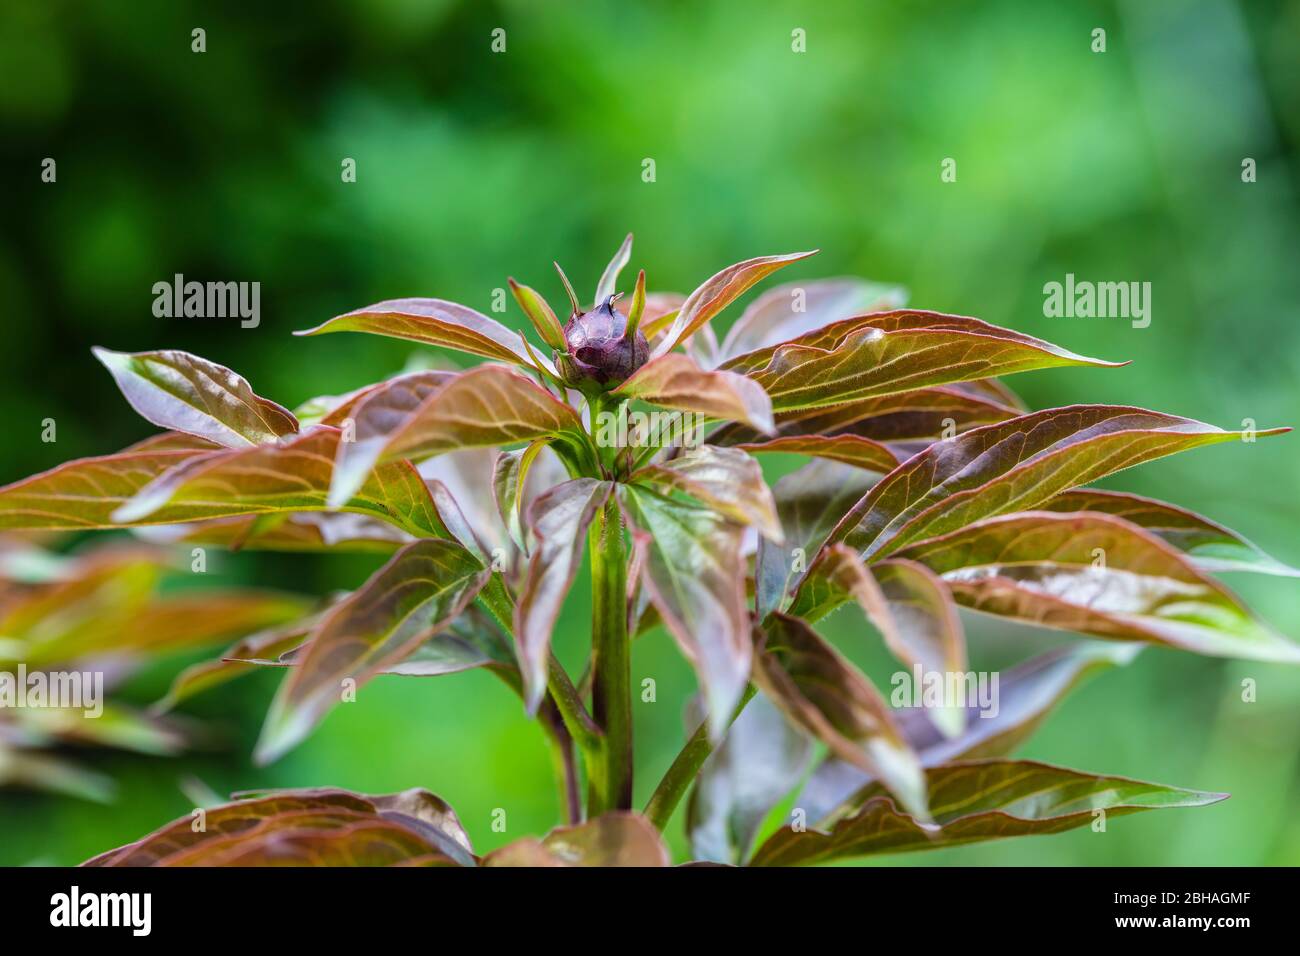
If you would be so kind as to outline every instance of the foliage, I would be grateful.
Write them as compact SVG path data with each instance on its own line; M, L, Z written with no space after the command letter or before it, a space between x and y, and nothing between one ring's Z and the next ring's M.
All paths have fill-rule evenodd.
M605 271L588 309L564 278L572 313L564 324L537 291L511 280L516 300L551 353L474 310L438 299L389 300L334 318L306 334L358 331L466 351L488 361L464 372L412 371L340 397L313 399L292 413L257 395L240 375L183 352L98 353L135 409L165 433L119 454L71 462L0 490L0 528L77 529L179 525L183 540L289 550L342 548L392 551L383 569L327 610L181 677L171 703L259 663L288 668L257 745L258 760L271 761L304 739L337 701L380 672L429 676L485 666L520 696L555 748L569 824L540 840L522 840L479 860L448 806L422 790L375 798L338 791L286 791L210 809L206 832L182 821L95 863L665 863L658 835L692 785L689 822L696 857L722 863L794 864L1064 830L1109 815L1214 802L1209 794L1010 759L1008 755L1078 679L1154 644L1220 657L1297 663L1300 649L1271 630L1210 574L1229 569L1296 575L1233 532L1172 505L1084 486L1130 466L1200 446L1286 431L1238 432L1131 406L1082 405L1029 412L997 377L1041 368L1114 365L972 318L895 307L896 291L847 280L794 283L761 296L720 341L708 322L758 281L811 253L754 258L720 271L687 296L647 292L643 270L629 299L614 290L632 249L630 235ZM1032 659L1007 673L998 717L976 716L971 706L894 707L813 625L842 606L857 606L901 664L934 673L963 673L968 655L958 607L1100 639ZM631 640L662 623L697 670L700 722L640 815L632 813ZM585 553L594 587L589 672L575 682L550 650L553 625ZM795 802L802 818L752 849L759 822L806 777L812 740L826 751ZM449 489L457 463L476 449L499 449L492 472ZM811 460L770 487L758 459L781 451Z

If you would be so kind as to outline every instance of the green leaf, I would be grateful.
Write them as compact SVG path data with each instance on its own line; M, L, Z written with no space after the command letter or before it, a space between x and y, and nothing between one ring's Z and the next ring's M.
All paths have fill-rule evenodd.
M990 697L988 708L975 701L966 707L965 731L956 738L945 737L934 725L924 707L896 707L893 712L900 730L927 767L964 759L999 757L1010 754L1029 738L1048 714L1073 688L1097 672L1130 662L1143 648L1140 644L1082 642L1055 649L996 674L996 693ZM799 795L797 804L813 823L829 822L832 812L845 807L839 816L859 807L866 797L854 796L873 782L873 776L846 762L829 757L818 766Z
M529 509L528 521L536 542L530 558L526 577L514 614L514 627L525 690L525 702L530 713L535 713L545 693L552 630L566 594L571 586L581 561L586 533L598 511L605 505L613 489L612 483L588 478L578 478L556 486L536 499Z
M312 329L295 332L301 336L347 331L365 332L449 348L523 366L530 366L521 335L471 308L444 300L425 298L410 298L383 301L336 317Z
M688 296L663 338L652 352L652 358L660 357L680 345L713 317L757 282L778 269L814 254L817 250L806 252L753 258L728 267L711 277Z
M896 556L924 564L941 576L959 603L978 611L1104 638L1145 641L1209 655L1255 660L1300 662L1300 647L1281 637L1259 621L1224 586L1196 568L1174 547L1123 519L1092 513L1026 512L987 519L966 528L913 545Z
M517 283L513 278L509 278L508 283L516 300L541 338L550 348L561 351L568 351L562 325L553 310L542 296L530 287Z
M878 854L942 848L1021 835L1057 833L1092 823L1102 811L1108 818L1151 809L1204 806L1224 800L1227 795L1182 789L1111 776L1100 776L1028 761L992 760L955 763L930 769L926 773L935 825L929 826L897 808L892 798L881 789L829 830L808 829L798 833L787 826L775 833L756 853L751 865L774 866L819 863Z
M1126 406L1085 405L1040 411L974 430L950 440L939 442L902 464L874 487L837 527L829 541L844 541L868 557L887 554L909 543L959 528L985 517L1036 508L1060 492L1090 482L1127 467L1200 446L1241 439L1242 432L1226 431L1197 421Z
M926 789L919 759L895 726L888 706L870 681L837 654L835 650L802 621L776 612L763 625L754 662L754 681L795 726L827 745L833 754L885 781L901 803L919 817L926 818Z
M754 526L766 537L776 542L784 540L772 492L764 480L759 464L744 451L705 445L687 451L678 457L660 464L652 464L638 470L627 480L634 484L642 484L669 498L674 490L683 492L713 508L726 517L741 524Z
M1197 514L1170 504L1127 493L1089 489L1082 489L1057 495L1042 506L1044 510L1063 512L1097 512L1119 517L1156 535L1189 557L1199 569L1212 572L1249 571L1281 576L1298 577L1300 571L1273 558L1240 535Z
M405 659L433 634L449 624L485 585L491 573L469 551L451 541L423 540L403 548L363 586L329 611L315 630L300 661L281 686L273 702L254 756L260 764L269 763L303 740L329 709L342 698L346 680L353 691L381 670Z
M726 732L725 738L703 765L688 804L686 826L694 858L736 865L746 857L766 815L803 777L812 756L812 743L806 735L799 733L761 693L751 700Z
M667 408L699 413L711 418L742 422L761 433L771 433L773 426L771 402L760 387L745 377L731 373L705 370L686 354L671 353L649 361L611 393L618 398L638 399Z
M334 505L349 499L377 464L395 460L426 458L461 448L495 446L542 439L561 439L584 449L587 443L581 421L573 409L517 372L495 365L483 365L465 372L426 393L413 394L400 390L384 390L366 398L355 408L355 441L341 444L329 499Z
M1048 367L1072 365L1110 367L1120 364L1080 356L1040 340L970 318L937 313L906 310L855 317L814 331L783 344L760 349L725 362L721 368L745 375L762 385L777 412L825 406L927 387Z
M658 832L643 816L631 812L611 812L577 825L557 828L541 840L526 837L490 853L483 859L483 865L501 867L667 867L670 861L668 850Z
M230 516L325 510L328 491L341 436L337 429L321 426L281 444L189 456L142 487L125 501L120 495L75 504L91 517L84 524L100 527L146 524L174 524ZM388 521L416 537L444 537L448 535L422 479L409 462L398 461L377 468L341 509ZM5 492L0 489L0 509L5 508ZM72 523L50 527L77 527Z
M706 702L707 717L711 738L718 739L729 721L749 679L752 644L745 594L746 565L741 550L743 527L708 508L666 498L639 486L619 485L619 500L632 527L636 547L643 555L640 578L663 621L697 671Z
M190 813L138 841L100 855L82 864L91 867L186 866L306 866L475 865L470 841L454 812L444 801L422 789L381 796L371 796L330 788L282 791L206 809L203 829L196 831Z
M231 370L191 354L175 350L123 353L97 347L91 350L112 375L127 400L140 415L160 427L181 432L225 446L238 448L270 442L299 431L298 421L286 408L256 395L247 381Z

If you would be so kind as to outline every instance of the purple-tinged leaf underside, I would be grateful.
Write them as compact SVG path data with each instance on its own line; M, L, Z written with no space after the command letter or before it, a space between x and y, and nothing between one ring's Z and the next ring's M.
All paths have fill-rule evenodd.
M577 478L559 485L538 497L529 508L528 521L535 541L522 591L514 611L514 628L525 691L525 705L534 714L545 693L552 629L578 570L588 529L596 515L608 500L613 488L612 483L588 478Z
M1054 649L997 674L996 694L983 701L971 701L966 708L966 730L959 736L951 739L937 730L924 707L894 708L893 715L902 733L927 767L963 760L1008 756L1029 738L1049 713L1072 689L1097 672L1129 663L1142 650L1142 645L1088 641ZM798 806L806 812L808 821L823 827L857 810L873 791L866 789L874 777L851 764L829 756L816 768L798 797Z
M640 486L619 485L619 501L632 529L635 547L643 552L641 582L666 626L697 671L705 699L710 737L719 739L749 681L752 644L745 592L746 565L741 550L743 527L708 508L664 497Z
M255 755L257 762L267 764L300 742L343 695L345 684L353 690L385 668L401 662L431 636L455 619L486 583L491 573L467 550L451 541L421 540L402 549L359 589L331 609L314 631L299 662L286 679L271 706Z
M174 430L227 447L241 448L273 441L299 431L298 421L287 409L255 394L247 381L229 369L177 349L124 354L95 346L94 355L109 370L126 399L141 416L161 428Z
M752 679L793 724L826 745L834 755L885 781L901 803L917 816L926 819L927 795L920 760L895 727L889 708L875 687L804 622L775 612L756 633L758 638Z

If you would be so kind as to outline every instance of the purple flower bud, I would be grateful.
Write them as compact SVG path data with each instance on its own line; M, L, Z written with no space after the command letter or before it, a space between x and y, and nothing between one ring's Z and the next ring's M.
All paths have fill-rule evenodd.
M574 387L592 383L607 388L619 385L647 361L649 350L646 338L638 329L630 340L626 335L627 318L612 305L616 297L612 296L588 312L571 317L564 327L569 360L560 364L572 380L567 383Z

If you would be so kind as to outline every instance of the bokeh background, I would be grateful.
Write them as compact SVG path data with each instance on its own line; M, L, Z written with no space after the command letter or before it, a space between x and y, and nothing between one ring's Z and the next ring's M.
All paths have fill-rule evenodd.
M820 246L821 254L782 273L790 278L854 274L908 286L912 304L982 317L1096 356L1134 361L1124 370L1064 370L1017 377L1010 383L1036 407L1091 401L1140 404L1227 426L1300 424L1300 210L1296 196L1300 101L1300 3L1295 0L945 3L332 0L304 5L166 0L10 0L0 7L0 291L5 342L0 350L0 483L81 455L108 453L147 435L89 349L185 348L232 367L283 405L353 388L400 370L412 347L356 334L294 340L289 333L380 298L433 294L487 311L509 273L562 300L549 263L555 257L588 289L626 230L654 288L686 291L720 267L751 256ZM435 679L380 678L279 764L254 769L248 756L278 675L264 672L197 699L185 710L223 731L225 744L177 759L86 754L120 786L113 804L0 791L0 864L73 863L189 811L177 781L192 774L216 790L333 784L373 793L423 785L454 803L481 851L553 824L557 810L547 748L513 696L482 672ZM1026 756L1234 795L1223 805L1115 820L1104 835L1083 831L882 861L897 864L1297 864L1300 855L1300 673L1155 650L1077 690L1024 749ZM1237 529L1282 560L1300 564L1300 441L1293 437L1207 448L1126 473L1106 483L1193 507ZM658 702L635 705L640 801L678 748L692 673L664 633L637 643L634 676L657 678ZM214 556L211 579L313 592L359 584L375 559L247 554ZM1042 286L1070 271L1081 279L1152 282L1153 322L1140 330L1123 320L1044 318ZM261 282L262 324L153 317L151 285L180 272L190 279ZM1236 575L1230 582L1284 633L1300 638L1300 581ZM1058 639L970 618L974 666L996 666ZM575 668L584 650L589 590L579 581L558 629L560 655ZM841 614L831 624L836 643L871 666L886 667L867 626ZM126 696L141 706L159 697L184 658L140 674ZM38 440L45 417L58 420L58 444ZM57 159L57 183L39 181L43 158ZM1239 700L1244 677L1258 681L1257 703ZM490 813L505 807L509 832L493 833ZM957 182L940 182L940 162L956 159ZM193 28L206 29L207 53L191 52ZM357 182L341 182L341 161L356 159ZM490 51L493 29L506 30L506 52ZM792 30L806 30L806 53L792 52ZM1242 182L1243 159L1256 161L1257 182ZM1106 52L1092 52L1093 29L1106 30ZM656 161L656 182L642 181L643 159Z

